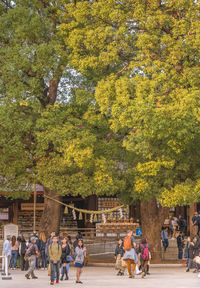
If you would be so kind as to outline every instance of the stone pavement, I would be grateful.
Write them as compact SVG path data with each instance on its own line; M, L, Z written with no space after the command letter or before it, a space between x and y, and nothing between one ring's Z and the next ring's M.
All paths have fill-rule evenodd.
M85 267L82 277L83 284L75 284L75 271L74 267L70 267L70 280L61 282L51 287L58 287L63 288L67 287L74 288L72 287L93 288L115 288L119 287L134 288L132 287L141 288L200 288L200 278L195 274L191 272L187 273L185 272L185 268L181 267L168 267L165 266L161 267L151 267L151 275L142 280L140 275L133 279L129 279L127 275L125 276L116 276L116 271L111 267ZM36 275L40 278L36 280L28 280L24 278L24 273L18 270L12 271L12 272L13 280L0 280L0 288L41 288L50 287L49 281L49 277L47 275L47 271L36 271Z

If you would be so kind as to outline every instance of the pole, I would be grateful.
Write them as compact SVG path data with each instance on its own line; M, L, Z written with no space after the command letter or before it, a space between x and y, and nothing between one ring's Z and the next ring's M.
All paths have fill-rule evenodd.
M37 193L36 184L34 184L34 213L33 226L33 230L35 233L36 229L36 207Z

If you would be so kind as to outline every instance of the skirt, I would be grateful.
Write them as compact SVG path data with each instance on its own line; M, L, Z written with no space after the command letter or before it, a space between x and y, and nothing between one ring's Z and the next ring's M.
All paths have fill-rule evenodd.
M75 262L75 263L74 267L79 268L83 268L83 264Z

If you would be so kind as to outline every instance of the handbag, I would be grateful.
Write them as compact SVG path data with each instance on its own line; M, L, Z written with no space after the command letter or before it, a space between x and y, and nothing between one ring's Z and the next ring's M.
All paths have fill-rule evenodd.
M25 254L24 259L26 261L28 261L28 257L29 258L27 254Z
M71 255L67 255L66 257L66 261L69 262L73 262L74 260L72 256Z

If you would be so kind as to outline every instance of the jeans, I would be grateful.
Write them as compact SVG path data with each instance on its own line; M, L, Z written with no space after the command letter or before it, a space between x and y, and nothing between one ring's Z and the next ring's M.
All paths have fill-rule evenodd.
M10 267L12 268L16 268L17 261L18 255L18 250L12 250L11 253Z
M178 259L181 260L182 260L183 256L183 248L182 247L178 247Z
M64 273L62 273L66 271L66 275L68 275L69 272L70 263L66 263L66 267L63 267L63 265L61 265L61 275L64 275ZM64 269L66 269L65 271ZM64 270L64 271L63 271Z
M29 269L27 273L29 276L30 274L32 278L33 277L35 276L34 272L36 261L36 255L32 255L28 258L29 264Z
M47 259L46 258L45 251L41 251L41 261L42 263L41 264L43 268L46 268L47 264Z
M50 261L51 269L51 282L54 282L55 278L57 279L55 280L59 280L59 270L60 262L59 260L56 264L54 263L52 262L54 261Z
M164 239L162 242L163 244L164 250L165 252L168 246L169 246L169 242L168 239Z

